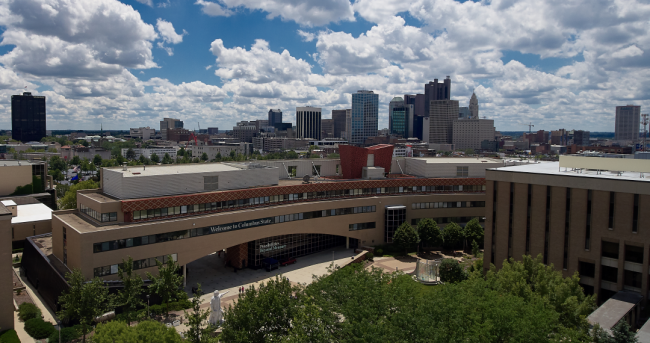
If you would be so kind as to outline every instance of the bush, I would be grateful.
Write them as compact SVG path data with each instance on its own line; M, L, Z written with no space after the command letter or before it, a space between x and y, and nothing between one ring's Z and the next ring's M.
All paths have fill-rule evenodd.
M41 318L41 312L36 305L29 303L23 303L19 305L18 314L20 320L24 322L31 319L36 318Z
M453 259L443 259L440 265L440 277L441 281L450 283L454 283L462 281L468 278L463 268L457 260Z
M367 260L372 261L373 261L374 257L374 254L371 252L367 252L365 256Z
M81 334L78 330L73 327L66 327L68 328L63 328L61 331L61 341L62 343L67 342L69 342L82 336L81 335ZM49 339L48 341L54 343L59 342L59 332L60 331L56 330L50 334Z
M375 253L377 256L381 256L383 255L383 251L380 247L379 249L375 249Z
M36 339L44 339L49 337L52 333L52 332L56 331L54 327L51 323L47 322L40 318L35 318L25 321L25 331L32 337Z
M15 330L8 330L1 333L0 334L0 342L5 343L21 343L19 339Z

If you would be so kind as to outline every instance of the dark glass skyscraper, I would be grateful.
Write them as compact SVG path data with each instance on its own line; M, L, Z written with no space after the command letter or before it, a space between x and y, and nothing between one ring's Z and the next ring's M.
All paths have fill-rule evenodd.
M441 100L450 100L451 86L451 80L448 75L445 80L441 83L438 82L438 79L434 79L434 81L427 84L425 84L425 116L430 116L430 101Z
M363 144L366 138L377 136L378 128L378 94L376 94L372 91L360 90L352 94L351 128L351 138L349 143L354 144Z
M46 100L45 96L34 96L29 92L24 92L23 95L12 95L12 138L22 142L39 141L46 136Z
M277 124L281 124L282 122L282 111L279 109L270 109L268 113L268 126L274 126Z

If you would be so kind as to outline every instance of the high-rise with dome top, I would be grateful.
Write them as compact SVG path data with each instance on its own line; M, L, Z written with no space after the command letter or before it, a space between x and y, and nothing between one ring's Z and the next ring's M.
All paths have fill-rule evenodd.
M479 119L479 107L477 98L474 92L473 93L469 103L470 119Z

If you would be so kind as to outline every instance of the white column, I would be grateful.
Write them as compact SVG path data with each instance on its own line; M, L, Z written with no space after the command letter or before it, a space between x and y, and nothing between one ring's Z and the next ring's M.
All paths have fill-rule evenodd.
M184 287L186 287L187 283L187 277L186 272L187 268L187 264L186 263L183 267L183 275Z
M350 248L349 243L349 237L346 237L346 249L349 249Z

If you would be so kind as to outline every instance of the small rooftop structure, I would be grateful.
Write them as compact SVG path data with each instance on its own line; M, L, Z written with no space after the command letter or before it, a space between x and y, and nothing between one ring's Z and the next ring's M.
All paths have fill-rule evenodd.
M17 216L12 218L12 224L32 222L50 220L52 219L52 209L41 203L36 204L20 205L17 206Z
M627 320L633 330L635 328L638 312L638 306L643 298L643 296L638 293L624 290L618 292L588 316L587 320L593 325L597 324L608 332L622 320Z

